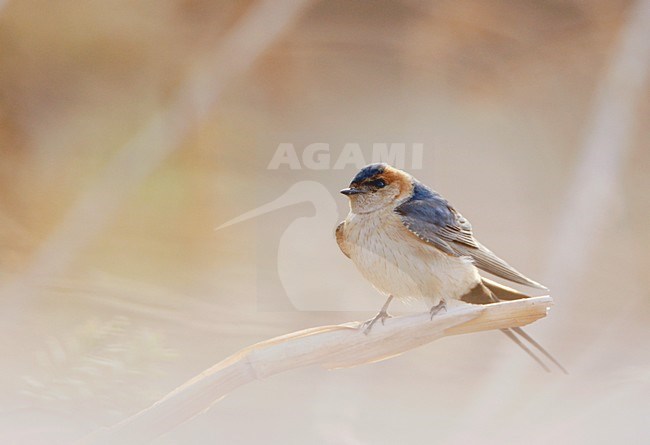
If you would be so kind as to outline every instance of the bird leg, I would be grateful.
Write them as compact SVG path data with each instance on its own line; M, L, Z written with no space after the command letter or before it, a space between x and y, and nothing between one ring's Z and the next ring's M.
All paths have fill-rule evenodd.
M438 304L434 305L430 310L431 320L432 320L434 316L442 310L443 310L447 311L446 304L445 300L441 300Z
M381 320L383 326L386 319L391 317L387 312L388 307L394 296L390 295L381 309L377 315L371 319L364 322L360 327L365 329L363 330L364 334L368 335L372 327L377 321Z

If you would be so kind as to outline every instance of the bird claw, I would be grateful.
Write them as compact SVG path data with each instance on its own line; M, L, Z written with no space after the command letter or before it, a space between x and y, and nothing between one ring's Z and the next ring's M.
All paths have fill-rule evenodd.
M444 309L446 313L447 309L446 304L446 302L442 300L438 303L438 304L433 306L430 310L431 321L432 320L434 319L432 318L442 310Z
M368 335L370 331L373 326L377 321L381 321L382 325L385 325L385 320L393 317L385 311L381 311L374 317L366 321L361 325L361 329L363 329L364 334Z

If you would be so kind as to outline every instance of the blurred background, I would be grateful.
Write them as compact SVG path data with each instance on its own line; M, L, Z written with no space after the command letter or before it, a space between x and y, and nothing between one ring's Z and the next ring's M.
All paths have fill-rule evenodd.
M584 444L643 443L649 440L650 349L649 234L650 2L619 0L564 1L302 0L14 1L0 1L0 274L1 322L0 441L4 444L67 443L139 411L191 377L247 345L298 329L370 318L384 301L336 248L333 227L347 212L347 200L337 194L355 174L355 165L332 168L346 143L357 143L370 163L373 143L424 144L423 164L410 172L445 196L472 222L478 239L527 275L549 286L556 304L548 317L528 328L570 371L570 375L546 374L502 335L490 332L447 338L383 363L338 372L308 367L241 388L204 414L154 442L161 445L187 443L380 444L404 443L487 444ZM332 160L328 169L268 167L280 143L293 143L299 158L308 144L330 143ZM251 219L215 231L221 225L266 203L276 203ZM291 295L309 296L303 307ZM397 305L395 311L425 310Z

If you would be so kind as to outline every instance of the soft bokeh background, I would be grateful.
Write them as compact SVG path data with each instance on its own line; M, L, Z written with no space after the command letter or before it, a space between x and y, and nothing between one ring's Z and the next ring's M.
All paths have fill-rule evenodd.
M649 1L472 1L242 0L72 1L0 1L0 275L1 321L0 440L3 444L66 443L136 412L211 365L251 343L303 328L369 318L384 302L337 251L331 230L346 211L345 199L336 195L356 171L353 166L340 170L266 169L280 141L294 143L299 153L310 142L329 142L334 160L346 142L359 143L369 159L373 142L424 143L424 165L412 173L448 197L474 224L479 239L526 274L550 286L556 305L549 316L528 329L572 372L569 376L544 373L502 335L491 332L445 339L386 362L340 372L311 368L291 372L242 388L199 417L158 440L157 444L206 443L358 444L425 443L466 444L540 443L577 444L643 443L650 440L650 325L649 232L650 90L648 81ZM279 197L304 180L320 183L319 198L286 199L284 207L215 232L214 227ZM291 282L313 302L326 301L325 310L293 309L278 279L278 267L298 278ZM292 225L291 241L280 246L284 231L298 218L306 224Z

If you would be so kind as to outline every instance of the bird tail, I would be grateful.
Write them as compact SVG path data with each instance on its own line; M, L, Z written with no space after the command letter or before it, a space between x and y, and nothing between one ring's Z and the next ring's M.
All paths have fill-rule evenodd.
M529 296L513 289L482 277L482 283L466 297L462 298L464 301L475 304L485 304L529 298ZM544 369L545 371L550 372L548 367L534 351L536 350L549 360L564 373L568 374L565 368L542 346L529 335L520 327L501 329L504 334L515 343ZM532 346L532 350L529 346Z
M488 289L491 296L492 302L503 301L508 301L521 299L530 298L530 296L520 292L516 290L483 277L481 277L483 285Z

